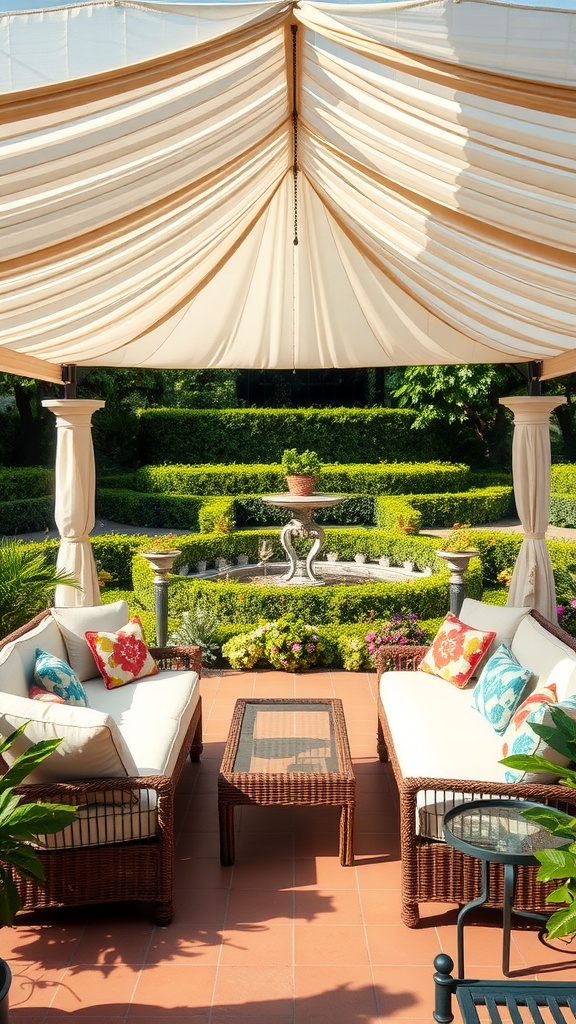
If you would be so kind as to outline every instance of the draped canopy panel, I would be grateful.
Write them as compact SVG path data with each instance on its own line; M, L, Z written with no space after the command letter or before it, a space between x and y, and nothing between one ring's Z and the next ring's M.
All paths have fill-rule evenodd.
M166 367L340 367L540 360L546 377L576 369L576 131L576 0L543 4L486 0L412 0L384 3L169 3L123 0L16 9L0 15L0 231L0 369L59 380L60 364Z

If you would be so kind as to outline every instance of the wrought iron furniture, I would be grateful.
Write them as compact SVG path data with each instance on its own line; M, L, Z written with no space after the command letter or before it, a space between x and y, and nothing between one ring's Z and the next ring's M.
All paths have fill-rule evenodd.
M502 972L507 976L509 971L511 916L512 912L545 923L547 916L524 911L516 911L513 906L517 865L538 863L534 855L535 850L565 845L566 839L558 839L545 830L523 817L522 810L536 805L527 801L500 799L468 802L453 808L444 815L443 828L445 841L456 849L481 861L482 877L482 894L461 908L457 922L458 954L458 978L464 978L464 920L470 911L486 904L490 898L490 864L504 864Z
M233 865L235 857L234 826L234 808L238 805L333 805L341 807L339 845L341 865L353 865L353 823L355 803L355 783L342 704L339 699L238 699L235 707L218 780L218 799L221 859L223 865Z
M454 965L452 959L446 954L440 954L434 959L435 1008L432 1014L436 1024L450 1024L454 1019L452 1008L452 995L456 996L464 1024L479 1024L488 1018L492 1024L502 1024L502 1020L509 1020L514 1024L525 1024L529 1018L536 1024L544 1024L544 1020L551 1020L558 1024L572 1024L576 1017L576 983L572 982L455 979L451 975ZM520 1007L526 1008L521 1014Z

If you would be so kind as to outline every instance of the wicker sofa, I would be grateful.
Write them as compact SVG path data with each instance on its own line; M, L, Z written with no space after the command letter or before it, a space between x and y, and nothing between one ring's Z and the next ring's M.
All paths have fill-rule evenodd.
M128 622L128 610L125 601L106 606L47 610L0 642L0 734L6 736L24 722L27 730L9 753L14 756L41 738L62 738L62 744L19 789L28 799L78 804L77 821L57 835L38 838L47 846L38 850L46 875L46 884L17 880L24 910L135 900L154 903L156 923L168 924L173 916L174 806L176 787L187 758L198 762L202 748L202 706L199 688L201 657L197 647L151 649L160 672L114 689L106 688L84 637L85 630L118 631ZM38 649L70 664L86 691L88 708L30 699Z
M507 782L501 760L504 737L497 735L485 718L470 706L474 679L462 690L441 679L417 669L428 648L407 646L381 649L378 659L378 752L381 762L390 761L399 791L402 874L402 919L410 928L419 924L419 903L437 902L463 905L481 894L480 862L452 848L443 841L442 817L455 803L494 796L507 796L550 804L576 815L576 792L553 782ZM576 693L576 641L558 627L553 625L533 610L498 608L466 599L458 617L473 628L498 632L494 644L506 643L522 666L531 667L532 675L527 692L539 689L553 674L558 678L558 701ZM518 909L551 912L544 899L553 886L536 882L537 867L519 867L514 904ZM496 868L488 906L502 906L503 878Z

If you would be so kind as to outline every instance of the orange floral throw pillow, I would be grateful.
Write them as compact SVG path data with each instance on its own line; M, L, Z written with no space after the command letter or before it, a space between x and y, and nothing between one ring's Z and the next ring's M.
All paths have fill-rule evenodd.
M465 686L497 634L492 631L481 631L465 625L453 613L448 613L430 648L419 666L421 670L440 677L461 688Z
M99 671L103 678L108 689L116 688L135 680L158 673L158 667L154 659L144 641L142 625L138 616L134 616L122 629L115 633L109 632L100 633L91 631L85 632L85 638L90 648Z

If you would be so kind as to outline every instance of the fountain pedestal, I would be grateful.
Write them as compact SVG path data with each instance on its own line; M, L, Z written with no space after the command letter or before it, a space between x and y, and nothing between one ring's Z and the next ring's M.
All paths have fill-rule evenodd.
M344 500L345 495L331 494L314 494L307 496L295 495L287 493L267 495L262 496L262 501L273 506L286 508L292 513L292 519L281 529L280 540L289 560L289 569L286 575L281 578L284 583L295 585L322 585L324 581L318 578L314 572L314 563L324 541L324 529L315 522L314 515L317 510L335 506ZM293 537L312 539L313 543L305 560L299 558L292 542Z

